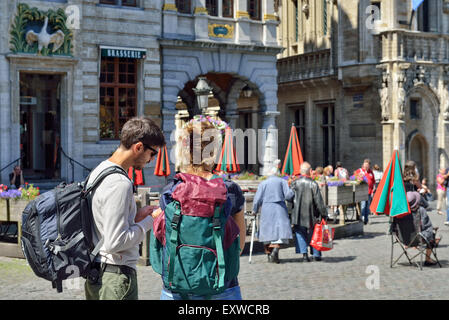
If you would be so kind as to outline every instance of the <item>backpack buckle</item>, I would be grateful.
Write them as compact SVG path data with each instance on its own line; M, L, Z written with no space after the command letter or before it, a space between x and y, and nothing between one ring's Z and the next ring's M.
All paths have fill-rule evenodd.
M172 229L177 230L178 228L179 223L180 219L180 215L174 214L172 220L171 225Z
M214 218L212 222L212 225L213 229L217 230L221 229L221 223L219 218Z

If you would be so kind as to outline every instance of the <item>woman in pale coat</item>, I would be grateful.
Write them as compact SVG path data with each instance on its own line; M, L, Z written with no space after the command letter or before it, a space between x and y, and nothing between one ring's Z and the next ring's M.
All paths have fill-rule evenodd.
M293 238L291 226L285 201L292 201L294 196L293 192L289 187L287 181L281 178L276 176L277 169L274 167L269 176L266 180L259 184L253 203L253 212L257 213L261 207L260 224L258 238L260 242L264 242L264 248L268 258L268 262L279 263L279 256L280 244L288 244L289 240Z

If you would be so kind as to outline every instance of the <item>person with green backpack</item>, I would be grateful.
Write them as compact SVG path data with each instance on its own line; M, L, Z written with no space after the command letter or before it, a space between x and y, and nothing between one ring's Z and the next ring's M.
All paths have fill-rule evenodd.
M212 145L209 139L202 139L206 135L214 137L215 147L221 140L221 130L215 126L214 122L195 119L186 124L178 142L182 144L177 158L180 162L180 171L161 193L160 204L162 213L154 219L150 243L150 261L155 272L161 274L162 282L161 300L199 300L203 299L222 300L242 300L238 279L240 255L245 245L246 230L243 210L244 200L243 193L237 184L213 174L215 164L216 146L212 156L204 150Z

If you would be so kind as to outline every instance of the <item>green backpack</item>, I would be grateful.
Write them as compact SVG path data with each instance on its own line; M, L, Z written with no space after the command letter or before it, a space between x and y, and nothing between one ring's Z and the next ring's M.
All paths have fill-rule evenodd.
M164 211L156 220L150 240L150 261L154 271L162 275L163 282L166 288L187 298L187 294L192 294L209 297L223 292L226 288L226 282L237 277L239 271L240 239L238 235L224 245L225 231L231 230L227 224L235 224L232 218L225 215L226 187L222 179L206 180L197 176L185 174L178 174L174 178L183 180L175 188L172 194L173 200L166 206Z

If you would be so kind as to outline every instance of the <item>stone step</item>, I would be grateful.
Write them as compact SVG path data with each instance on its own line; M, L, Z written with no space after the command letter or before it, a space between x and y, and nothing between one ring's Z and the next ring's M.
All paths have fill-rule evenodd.
M38 187L40 191L40 194L53 189L62 182L65 180L59 179L34 179L32 180L27 180L28 184L33 184L34 187Z

